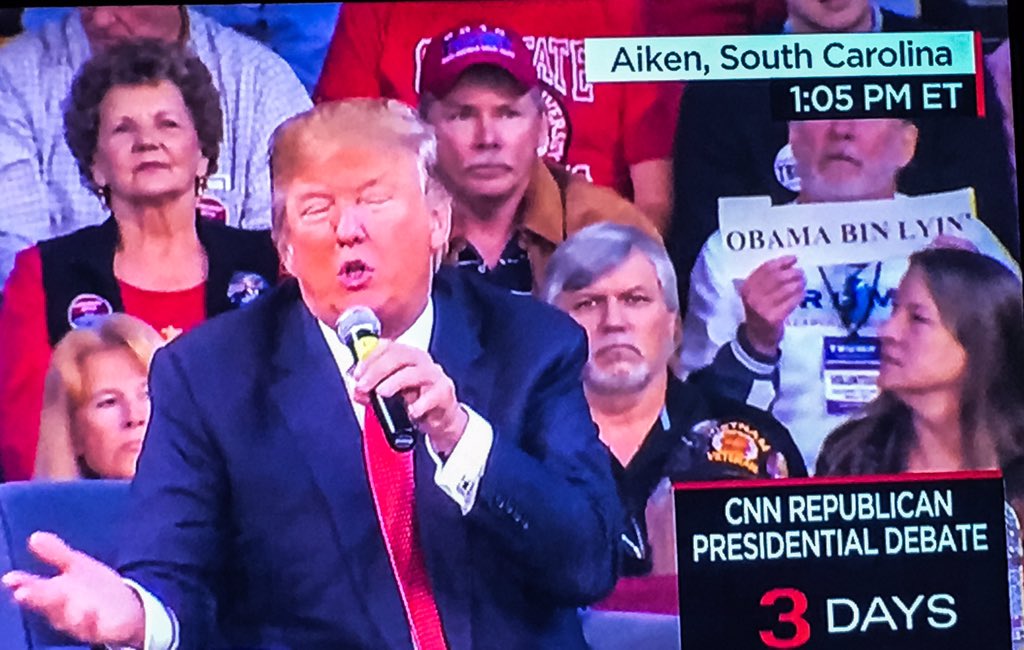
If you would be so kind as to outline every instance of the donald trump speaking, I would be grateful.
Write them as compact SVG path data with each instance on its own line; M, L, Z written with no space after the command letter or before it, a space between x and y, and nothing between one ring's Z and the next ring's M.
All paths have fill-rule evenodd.
M434 175L437 142L410 108L391 100L352 100L321 105L284 123L275 134L272 155L274 237L291 280L243 310L218 318L177 340L157 355L151 373L153 416L132 488L131 524L121 539L118 572L73 549L51 534L37 532L28 542L34 552L59 570L52 579L12 571L3 578L19 603L45 615L53 626L89 643L151 648L266 647L395 648L585 648L575 608L603 597L615 582L617 541L623 517L612 479L608 453L597 438L579 378L587 356L584 332L557 310L438 267L450 229L449 199ZM352 306L369 307L380 321L380 344L357 362L334 330L341 316ZM395 451L370 398L398 398L418 432L412 451Z

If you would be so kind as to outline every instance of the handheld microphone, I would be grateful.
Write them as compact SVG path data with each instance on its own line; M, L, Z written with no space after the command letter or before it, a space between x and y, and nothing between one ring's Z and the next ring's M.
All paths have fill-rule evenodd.
M371 406L384 432L390 446L398 452L406 452L414 447L417 430L409 417L406 406L400 395L385 397L378 395L375 389L369 392ZM379 341L381 325L373 311L366 307L356 306L346 310L338 319L335 330L340 339L351 351L357 361L362 361L374 350Z

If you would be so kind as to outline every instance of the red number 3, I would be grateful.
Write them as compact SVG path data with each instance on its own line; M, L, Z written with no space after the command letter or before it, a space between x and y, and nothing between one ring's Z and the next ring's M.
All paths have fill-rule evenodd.
M791 588L779 588L770 590L763 595L759 604L767 608L773 605L780 599L788 599L792 604L792 608L779 614L779 622L788 623L794 626L795 630L792 637L779 639L772 630L760 630L760 637L765 646L772 648L796 648L805 644L810 639L810 626L803 616L808 608L808 603L804 592Z

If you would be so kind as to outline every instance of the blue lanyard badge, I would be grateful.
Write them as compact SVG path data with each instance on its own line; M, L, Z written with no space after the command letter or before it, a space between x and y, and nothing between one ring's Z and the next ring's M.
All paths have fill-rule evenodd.
M845 415L856 411L876 397L878 393L877 384L880 360L880 340L876 337L856 336L858 337L825 337L823 353L823 379L827 413L831 415Z

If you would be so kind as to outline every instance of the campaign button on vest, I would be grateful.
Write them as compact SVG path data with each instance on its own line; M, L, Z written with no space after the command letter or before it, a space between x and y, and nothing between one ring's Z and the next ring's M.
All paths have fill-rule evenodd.
M270 286L266 279L257 273L238 271L233 274L227 288L227 296L232 304L238 307L246 305L267 290Z
M67 310L68 322L72 329L93 327L103 318L114 312L111 303L101 296L90 293L79 294L79 295L72 299Z
M217 198L211 195L204 195L197 198L196 204L196 208L200 215L204 218L223 223L227 223L228 215L228 210L224 203Z

